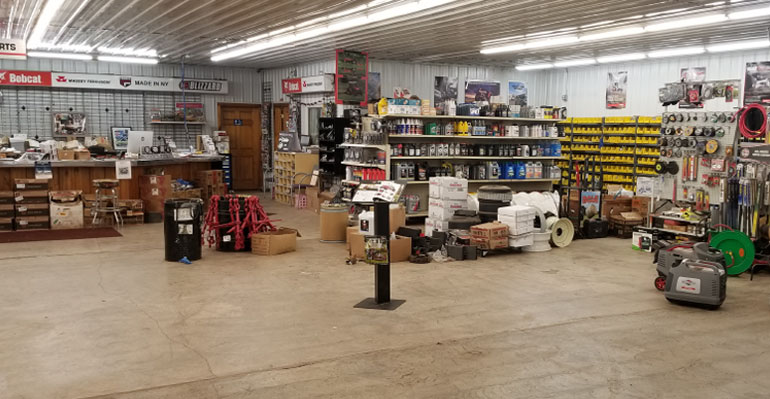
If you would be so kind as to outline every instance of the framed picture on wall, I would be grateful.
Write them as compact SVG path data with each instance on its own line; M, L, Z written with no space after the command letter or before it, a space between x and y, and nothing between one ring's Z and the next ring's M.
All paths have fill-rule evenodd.
M128 144L128 137L132 127L111 127L111 133L112 145L115 150L127 150Z
M54 136L63 137L77 137L84 136L86 132L86 116L84 113L70 112L53 113L54 127Z

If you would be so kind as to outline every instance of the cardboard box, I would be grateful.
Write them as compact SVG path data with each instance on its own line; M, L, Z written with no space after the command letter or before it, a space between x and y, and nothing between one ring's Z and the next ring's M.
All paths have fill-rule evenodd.
M632 211L639 213L645 221L649 215L650 203L652 202L652 198L648 197L634 197L632 200L632 206L631 204Z
M632 198L619 198L615 199L611 198L604 198L602 202L602 207L601 212L602 218L606 220L610 220L612 216L618 214L622 212L630 212L632 209Z
M497 222L490 223L486 223L477 225L471 227L471 234L474 239L482 239L486 240L501 239L505 238L507 246L507 239L509 234L509 230L507 225Z
M431 177L429 180L429 197L444 200L467 200L468 186L468 181L469 180L451 177Z
M0 231L13 231L14 227L14 219L12 218L0 218Z
M467 209L467 199L457 200L446 200L431 198L428 205L428 216L431 218L436 220L447 221L452 218L457 210Z
M91 159L91 155L89 150L85 149L74 150L74 156L76 160L89 160Z
M633 232L632 237L632 249L640 251L649 252L653 252L653 236L651 233L641 232Z
M207 170L198 172L195 179L196 185L200 187L209 186L218 186L224 184L224 172L221 170Z
M23 190L35 190L33 191L48 190L49 188L49 181L45 179L15 179L14 184L15 189L20 191Z
M144 203L144 207L147 212L154 213L162 213L164 208L164 202L172 194L171 181L171 177L166 175L142 175L139 180L140 196Z
M0 204L12 204L15 202L14 199L14 192L12 191L0 191Z
M51 202L50 207L50 219L51 229L55 230L64 229L72 229L83 228L84 224L84 211L82 201L78 200L78 201L58 203L59 202Z
M252 254L265 255L271 256L294 251L296 250L296 239L299 234L297 230L289 228L282 227L275 231L258 233L252 236Z
M33 216L31 217L17 217L15 220L16 230L45 230L49 229L49 216Z
M19 217L40 216L48 216L50 212L49 203L45 203L43 204L19 204L15 206L15 216Z
M58 160L63 161L70 160L74 160L76 159L76 155L74 150L62 149L58 149L57 152L57 156Z
M403 205L397 204L391 204L389 211L389 232L392 233L396 232L400 227L406 226L406 211Z
M411 254L412 246L412 242L411 238L399 236L396 236L396 239L390 241L390 263L395 263L408 261ZM350 247L349 252L351 257L355 257L360 260L364 260L366 256L365 251L365 234L354 232L356 233L350 233L350 238L349 243Z
M316 187L307 187L305 190L305 194L307 198L307 209L311 210L316 213L320 213L320 207L321 203L319 197L319 189Z
M0 218L11 218L15 216L15 206L12 204L0 204Z
M425 231L425 236L432 236L434 231L438 231L445 232L449 230L449 222L447 221L439 220L430 218L426 218Z
M14 200L16 204L46 204L49 202L48 191L16 191Z
M169 198L174 199L202 199L202 191L199 187L194 189L182 190L176 191L172 191L172 192Z
M478 248L488 250L508 248L509 240L507 236L504 238L492 238L494 239L486 238L482 238L472 237L472 244L477 246Z
M358 227L356 226L351 226L347 228L346 237L346 248L349 252L350 250L351 234L356 233L358 233Z

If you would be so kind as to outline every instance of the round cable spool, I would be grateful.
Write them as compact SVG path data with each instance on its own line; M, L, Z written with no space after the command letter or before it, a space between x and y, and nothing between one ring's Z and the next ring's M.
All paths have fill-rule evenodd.
M687 136L692 136L694 132L694 127L690 126L684 129L684 135Z
M567 218L560 218L551 228L551 244L559 248L563 248L571 244L574 238L574 226L571 221Z
M719 115L716 113L714 113L711 117L711 123L718 123L719 121Z
M662 147L666 147L668 144L668 139L665 137L661 137L659 140L659 145Z
M705 154L706 152L706 142L704 141L699 141L696 148L698 153L701 154Z
M724 123L726 122L728 118L726 114L724 113L720 113L717 118L719 123Z
M694 137L690 137L687 141L687 146L691 148L696 148L698 143L698 142Z
M683 153L681 149L682 148L676 148L674 151L673 156L678 158L681 157L682 157Z
M674 135L675 133L675 132L674 128L670 128L670 127L665 129L665 134L668 135Z
M675 114L672 114L668 116L668 122L671 123L675 123L677 120L677 118Z
M676 128L675 133L677 136L681 136L683 133L683 129L681 128Z
M676 138L674 141L674 146L677 147L681 147L683 143L683 140L680 138Z
M719 143L717 140L711 139L713 140L708 140L706 143L706 152L709 154L713 154L717 152L719 148Z
M748 139L755 139L764 135L766 131L767 119L767 109L763 106L759 104L751 104L741 109L738 124L742 136Z
M678 174L679 170L679 167L677 162L671 161L673 162L669 162L666 167L668 173L672 175L674 175Z
M709 118L708 120L708 114L706 113L702 113L700 118L702 122L708 122Z
M728 275L738 275L748 270L753 263L755 255L755 250L753 242L744 233L735 231L722 231L713 236L710 242L711 247L721 250L724 255L725 259L726 268Z
M667 169L667 165L666 162L662 161L659 161L655 164L654 169L657 174L662 174L666 173Z
M694 134L697 136L702 136L703 134L703 128L699 127L696 127L694 130Z
M681 114L677 114L676 119L679 122L683 122L684 120L684 115L680 113Z
M725 135L725 129L720 127L716 129L715 134L716 137L724 137Z
M715 134L715 129L711 127L708 127L704 128L704 136L709 137L713 137Z
M667 151L667 157L673 157L673 149L669 148Z

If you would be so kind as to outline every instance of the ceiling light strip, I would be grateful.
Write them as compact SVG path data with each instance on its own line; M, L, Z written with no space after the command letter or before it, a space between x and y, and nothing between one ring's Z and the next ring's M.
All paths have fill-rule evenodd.
M93 55L84 54L66 53L50 52L30 51L27 53L28 57L39 58L51 58L62 59L79 60L88 61L93 60Z
M112 56L100 55L96 58L100 61L107 62L125 63L148 64L157 64L159 60L152 58L142 58L134 57L116 56Z

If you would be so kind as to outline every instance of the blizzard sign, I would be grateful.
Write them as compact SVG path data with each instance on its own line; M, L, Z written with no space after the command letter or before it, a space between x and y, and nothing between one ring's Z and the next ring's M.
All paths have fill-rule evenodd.
M186 92L195 93L228 94L228 82L223 80L169 78L165 77L139 77L120 75L86 74L58 72L14 71L6 70L0 70L0 85L56 87L61 88L114 90L135 91Z

